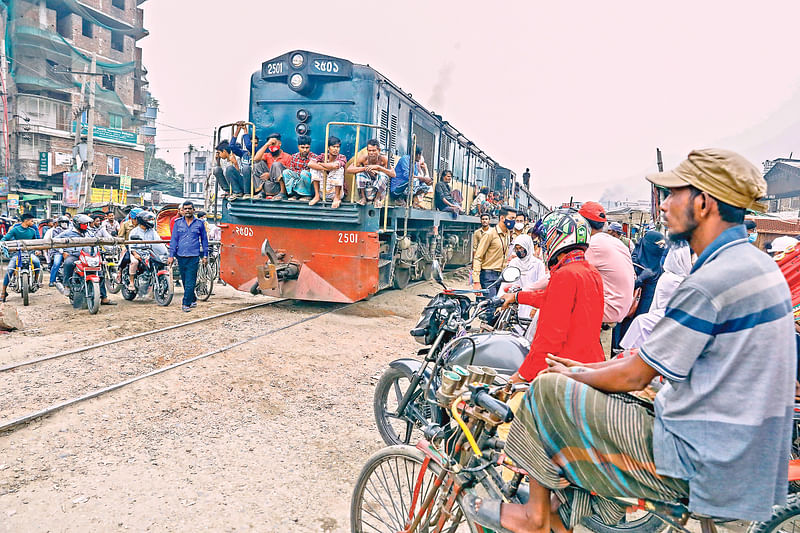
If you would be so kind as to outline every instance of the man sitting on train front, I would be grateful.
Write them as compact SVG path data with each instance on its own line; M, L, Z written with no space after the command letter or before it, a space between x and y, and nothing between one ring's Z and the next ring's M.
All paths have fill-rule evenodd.
M381 154L379 141L371 138L367 143L366 154L357 155L355 165L349 168L348 172L356 174L359 196L358 205L366 205L368 199L367 188L374 190L374 207L381 208L389 178L395 178L395 171L389 167L388 157Z
M310 207L316 204L321 200L320 184L323 178L323 172L327 172L326 187L326 199L331 198L332 200L331 208L339 208L343 194L345 167L347 163L347 159L344 155L340 153L341 144L341 140L334 136L328 138L328 147L327 158L324 154L320 154L309 160L309 167L311 170L311 177L314 190L314 197L309 203Z
M293 197L302 198L311 196L313 193L309 163L312 158L317 156L310 151L311 139L308 135L301 135L297 137L298 152L291 156L289 167L283 171L283 182L286 189L286 192L290 199Z
M283 177L283 171L291 166L291 156L281 150L281 137L279 133L272 133L267 138L265 145L259 149L254 158L253 177L254 190L258 192L260 197L268 197L275 201L287 199L287 192Z
M430 191L433 180L429 177L427 167L422 154L422 147L416 147L415 156L413 190L413 206L417 208L422 208L420 201L425 194ZM391 183L390 195L397 205L406 205L406 199L408 195L409 178L410 170L410 159L409 155L404 155L400 159L394 169L396 176Z
M212 172L221 188L228 193L228 199L233 200L242 197L244 179L241 171L240 160L231 150L229 141L223 140L216 146L215 161L216 164Z

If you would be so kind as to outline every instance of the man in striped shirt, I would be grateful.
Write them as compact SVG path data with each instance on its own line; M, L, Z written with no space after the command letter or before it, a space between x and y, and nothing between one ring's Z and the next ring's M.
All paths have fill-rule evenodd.
M671 192L660 208L672 241L687 241L698 257L690 275L676 289L660 322L640 350L607 362L584 364L551 356L550 367L534 381L511 428L505 449L509 456L532 476L531 499L525 506L486 501L473 495L466 499L465 512L480 524L501 531L562 531L580 521L581 509L600 508L583 505L579 498L639 497L668 500L686 497L691 512L717 517L764 521L771 516L773 505L784 505L787 494L796 358L789 288L776 263L749 243L743 222L746 209L764 210L758 200L766 194L766 184L758 169L738 154L720 149L695 150L674 170L648 176L649 181ZM660 374L666 381L655 401L655 415L607 394L641 390ZM550 513L550 491L581 487L571 505L555 514Z

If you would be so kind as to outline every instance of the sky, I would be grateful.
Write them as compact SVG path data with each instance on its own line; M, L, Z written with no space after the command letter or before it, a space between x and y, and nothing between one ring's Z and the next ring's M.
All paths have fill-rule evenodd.
M249 77L266 60L300 48L371 65L427 107L450 122L498 162L520 174L529 166L533 193L550 206L567 200L635 200L649 197L644 175L656 170L656 146L662 149L665 168L675 167L692 149L714 146L738 151L760 168L764 160L800 153L800 70L797 66L797 22L800 18L800 2L694 1L649 2L635 1L581 2L438 0L395 2L306 1L272 10L263 0L150 0L142 5L149 36L140 41L152 95L160 102L157 142L160 156L181 170L187 144L209 147L215 125L248 118Z

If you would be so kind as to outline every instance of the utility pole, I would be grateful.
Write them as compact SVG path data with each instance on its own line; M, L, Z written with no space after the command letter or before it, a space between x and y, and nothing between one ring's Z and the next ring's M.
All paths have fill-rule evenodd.
M93 78L97 75L96 68L96 52L93 52L89 75L89 100L87 108L87 149L86 172L86 184L84 198L81 204L84 209L89 202L91 188L94 180L94 158L93 135L94 123L95 91L96 83Z

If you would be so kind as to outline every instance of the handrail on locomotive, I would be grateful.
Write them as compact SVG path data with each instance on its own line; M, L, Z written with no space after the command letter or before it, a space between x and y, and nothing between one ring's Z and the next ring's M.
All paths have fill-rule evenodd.
M330 131L331 126L356 126L356 133L354 155L354 165L357 161L359 151L360 133L361 127L386 131L388 146L394 146L395 140L391 130L387 127L365 123L351 122L327 122L325 131L324 162L328 163L328 154ZM383 232L387 231L389 202L387 200L384 204L384 213ZM327 170L323 174L322 190L327 192ZM351 194L350 203L355 202L356 180L354 180L354 185L351 189ZM321 205L324 206L327 198L326 194L322 195ZM391 188L391 176L387 185L387 195ZM387 146L387 163L391 165L390 153L389 155Z

